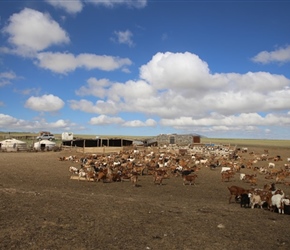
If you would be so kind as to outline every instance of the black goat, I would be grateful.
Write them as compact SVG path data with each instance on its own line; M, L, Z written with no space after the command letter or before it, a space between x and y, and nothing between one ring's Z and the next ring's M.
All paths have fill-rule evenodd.
M248 194L247 193L243 193L242 195L241 193L240 202L241 207L247 208L248 207L249 209L250 205L250 198Z

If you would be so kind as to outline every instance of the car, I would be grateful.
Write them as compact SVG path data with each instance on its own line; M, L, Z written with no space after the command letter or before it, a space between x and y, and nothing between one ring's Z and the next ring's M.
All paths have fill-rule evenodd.
M42 134L44 135L37 136L37 138L35 139L40 140L54 140L55 138L53 134Z

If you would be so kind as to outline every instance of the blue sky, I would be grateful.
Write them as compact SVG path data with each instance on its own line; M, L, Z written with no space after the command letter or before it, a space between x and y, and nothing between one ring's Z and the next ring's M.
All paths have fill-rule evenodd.
M290 1L250 1L245 0L219 1L178 1L114 0L90 1L83 0L11 1L0 1L0 131L9 132L36 132L44 130L59 133L67 131L77 134L116 135L137 135L152 136L164 133L177 133L181 134L196 133L209 137L220 138L290 139Z

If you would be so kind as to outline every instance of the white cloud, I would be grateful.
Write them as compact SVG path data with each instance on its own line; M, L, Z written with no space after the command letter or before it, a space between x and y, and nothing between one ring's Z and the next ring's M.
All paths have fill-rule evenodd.
M125 5L129 7L140 8L144 8L147 4L147 0L117 0L119 1L113 0L96 0L92 1L86 1L95 5L102 5L108 7L113 7L121 5Z
M64 102L58 97L51 94L49 95L44 95L39 97L35 97L33 96L28 99L25 104L25 107L36 111L43 112L54 112L59 110L64 107Z
M42 53L38 53L37 58L39 60L35 61L35 64L42 68L50 70L56 73L65 74L69 72L73 71L78 67L77 62L74 55L69 53L60 53L44 52Z
M127 58L123 58L108 56L105 55L101 56L93 54L82 54L75 56L70 53L60 53L44 52L42 53L38 53L37 57L38 61L35 62L39 67L50 70L56 73L65 74L69 72L73 71L77 68L84 68L88 70L99 69L99 70L110 71L118 69L133 63Z
M59 0L47 0L45 1L56 8L62 9L66 11L68 13L73 14L81 12L83 8L83 5L82 1L78 0L69 1Z
M122 118L118 117L111 117L104 115L99 115L101 116L91 118L90 122L88 122L92 125L102 125L117 124L121 124L125 121Z
M260 52L255 56L252 59L252 61L259 63L267 64L273 62L283 63L288 62L290 61L290 45L289 45L284 48L279 48L276 50L268 52L269 51L264 51Z
M153 127L157 125L156 121L152 119L149 119L144 122L139 120L135 120L129 121L123 123L122 126L129 127Z
M130 47L134 46L133 40L132 39L133 35L131 31L127 30L125 31L114 31L114 36L115 34L116 38L112 38L112 40L117 42L121 44L126 44Z
M197 128L201 131L215 131L219 129L232 131L238 128L244 131L252 131L258 129L257 126L270 126L273 121L285 127L289 122L290 96L290 80L284 76L272 74L265 72L250 72L243 74L231 73L211 74L208 65L197 56L188 52L187 53L157 53L150 62L140 68L140 75L144 80L131 81L114 83L104 79L98 80L94 79L91 83L79 90L83 95L98 96L99 100L95 103L85 100L70 102L72 108L86 112L107 115L117 114L123 112L140 113L161 118L160 125L171 127L185 131L192 131L193 128ZM142 126L146 122L138 120L124 122L124 126ZM271 113L274 117L267 115ZM279 115L274 112L278 111Z
M213 82L209 80L209 69L207 64L203 61L196 55L188 52L182 53L175 53L167 52L165 53L158 53L152 57L151 61L144 65L140 69L140 77L150 83L151 85L160 90L169 88L173 90L180 91L197 91L203 89L210 88Z
M157 125L156 121L152 119L148 119L144 122L143 122L139 120L125 121L120 117L115 117L104 115L99 115L101 116L91 118L89 122L92 125L115 125L117 124L126 127L153 127Z
M125 72L129 72L128 66L132 64L131 60L128 58L123 58L104 55L99 55L84 53L75 56L73 54L66 52L42 52L46 49L53 45L60 45L70 43L69 35L47 14L27 8L25 8L20 12L12 15L9 19L8 25L4 27L3 31L9 35L8 41L13 48L1 47L0 50L3 53L10 53L32 58L34 61L35 65L59 74L66 74L75 70L78 68L83 68L87 70L100 69L98 70L110 71L120 69ZM60 4L58 0L55 4ZM5 85L3 81L1 85ZM69 4L67 2L62 4ZM131 42L128 39L127 42Z
M91 54L81 54L77 56L77 58L78 64L82 67L83 67L89 70L92 69L100 69L105 71L109 71L117 69L122 67L125 65L130 65L132 64L131 60L127 58L123 58L108 56L104 55L102 56Z
M19 120L9 115L1 114L0 112L0 126L1 128L8 127L8 128L19 122Z
M86 100L83 99L79 101L73 100L69 100L70 108L74 110L79 110L88 113L107 114L116 114L118 110L118 108L114 102L113 101L109 101L105 102L106 101L99 100L94 104L93 102Z
M11 84L11 80L13 80L17 78L16 74L14 72L10 71L8 72L4 72L0 73L0 87L2 87L6 85Z
M149 84L144 81L129 81L123 84L121 83L116 83L112 85L110 89L107 91L108 95L108 98L113 100L114 101L119 101L123 99L124 99L126 103L129 103L134 105L134 106L138 105L138 102L148 98L150 98L155 95L155 90Z
M35 52L44 50L53 45L68 44L70 40L66 32L60 27L58 23L53 20L49 15L29 8L25 8L20 12L12 15L9 19L8 25L2 30L9 35L8 41L14 48L14 52L23 56L32 56Z
M195 119L191 117L181 117L173 119L161 119L160 124L164 126L172 126L178 128L194 126L210 126L218 128L222 127L227 128L230 130L234 129L236 127L243 128L248 127L265 126L279 124L286 126L290 124L290 116L288 115L269 114L264 117L256 113L242 113L239 115L230 115L232 116L218 115L213 113L209 115L205 118Z
M16 118L9 115L3 114L0 113L0 128L5 130L3 131L32 131L30 132L45 130L71 130L72 128L76 128L76 124L61 119L54 122L47 122L47 121L43 119L39 119L36 121L25 120Z
M77 95L82 96L87 96L91 95L96 97L103 98L106 96L106 91L107 93L106 87L107 87L113 84L107 79L101 79L99 80L93 77L87 80L88 86L83 86L78 90L76 92Z

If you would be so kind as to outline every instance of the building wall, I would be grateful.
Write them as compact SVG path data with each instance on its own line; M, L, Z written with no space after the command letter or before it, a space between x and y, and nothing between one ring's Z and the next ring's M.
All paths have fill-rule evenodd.
M200 143L200 138L201 137L188 134L190 135L169 134L160 134L162 135L158 135L157 138L158 146L162 146L172 144L176 144L180 146L185 146L194 143Z

